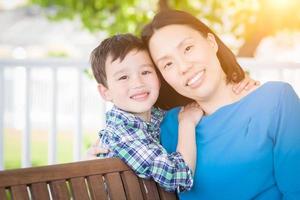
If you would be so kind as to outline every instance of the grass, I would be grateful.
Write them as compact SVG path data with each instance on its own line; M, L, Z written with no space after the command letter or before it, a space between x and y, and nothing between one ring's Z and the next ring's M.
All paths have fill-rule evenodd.
M21 166L22 137L22 132L14 129L6 129L4 132L4 168L9 169L20 168ZM44 130L33 130L31 134L31 162L32 166L39 166L48 164L48 133ZM59 132L57 135L57 163L62 163L71 162L73 159L73 140L74 138L71 132ZM83 136L83 146L81 149L82 155L84 155L87 149L93 141L95 141L97 137L97 134L93 132L95 134L89 134L85 133Z

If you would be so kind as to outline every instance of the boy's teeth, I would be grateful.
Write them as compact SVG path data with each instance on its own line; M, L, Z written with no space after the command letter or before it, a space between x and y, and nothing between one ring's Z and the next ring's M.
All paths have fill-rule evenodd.
M197 74L189 81L188 80L187 86L191 85L197 81L201 78L204 72L204 70L203 70Z
M143 93L141 94L140 94L132 96L133 99L137 99L142 98L148 95L146 94L148 93Z

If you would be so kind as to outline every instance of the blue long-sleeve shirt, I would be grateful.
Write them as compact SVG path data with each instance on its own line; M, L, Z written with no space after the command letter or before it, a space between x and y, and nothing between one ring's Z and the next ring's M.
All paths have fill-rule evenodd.
M300 100L290 85L280 82L268 82L239 101L221 108L209 116L204 116L196 128L197 159L194 177L194 187L189 191L179 194L180 199L184 200L203 199L216 200L223 199L237 200L252 199L266 200L289 199L300 200ZM178 118L179 108L175 108L167 113L165 118L161 125L161 143L169 153L176 151L178 135Z

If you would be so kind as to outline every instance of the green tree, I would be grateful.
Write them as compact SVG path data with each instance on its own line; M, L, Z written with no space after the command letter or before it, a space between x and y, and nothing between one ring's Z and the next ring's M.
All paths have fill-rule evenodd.
M297 11L300 6L300 0L294 0L221 0L123 0L111 0L107 1L103 0L30 0L32 4L37 4L46 8L50 11L49 17L56 20L68 18L80 17L83 25L91 31L97 31L99 30L106 31L109 35L122 32L129 32L138 34L143 26L152 18L157 11L171 8L176 9L185 10L202 19L219 34L232 34L237 38L242 40L243 44L239 50L239 56L253 56L256 48L261 40L265 37L273 34L284 29L293 30L300 28L300 12Z

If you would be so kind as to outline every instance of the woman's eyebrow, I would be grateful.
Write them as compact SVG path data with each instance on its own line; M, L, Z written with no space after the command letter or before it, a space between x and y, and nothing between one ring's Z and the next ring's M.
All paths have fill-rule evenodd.
M189 37L184 38L177 46L177 48L178 48L182 47L185 43L187 41L192 39L193 38L189 36Z
M192 38L193 37L189 36L185 38L179 42L176 46L177 49L178 47L178 49L184 45L187 40L191 40ZM171 56L167 55L162 57L158 59L157 58L157 63L161 62L161 61L170 57Z
M162 57L158 59L157 60L158 65L159 63L160 62L164 60L169 58L170 56L167 55Z

